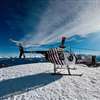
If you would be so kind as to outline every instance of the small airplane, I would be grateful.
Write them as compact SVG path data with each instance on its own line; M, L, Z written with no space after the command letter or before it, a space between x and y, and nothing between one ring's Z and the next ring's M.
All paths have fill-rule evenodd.
M56 69L57 69L56 65L61 65L61 68L64 64L65 66L66 64L68 71L69 76L71 73L70 72L70 68L68 66L71 64L75 64L76 62L76 57L74 53L67 51L65 53L64 48L66 48L64 44L65 44L66 37L62 37L61 43L60 43L59 47L55 48L51 48L45 51L44 50L42 51L25 51L23 45L23 43L15 40L14 39L10 39L10 41L16 43L17 47L18 46L20 54L19 52L19 58L22 58L22 55L25 59L25 53L38 53L44 55L47 61L53 63L54 65L54 73L56 73Z
M81 60L83 61L82 57L79 57L82 55L75 55L75 53L71 52L71 48L70 51L66 50L68 51L64 50L66 48L65 44L65 40L69 38L63 37L62 38L60 44L57 48L50 48L47 50L39 50L33 51L29 50L31 51L27 50L29 51L24 50L23 42L17 41L13 39L10 39L10 41L14 43L18 46L20 54L19 52L19 58L22 58L22 55L24 59L25 57L25 53L36 53L44 55L44 56L48 62L50 62L54 64L54 73L56 73L56 69L57 69L56 65L62 65L60 66L66 65L68 70L68 74L70 75L71 74L70 71L69 65L71 64L75 64L79 61L78 60L82 61ZM95 56L90 56L93 58L89 58L92 62L92 64L95 64L96 63L95 58L96 60ZM85 60L85 63L83 62L81 63L85 64L86 64L88 60ZM35 43L33 46L37 46ZM85 56L86 58L84 59L86 59L89 57ZM47 45L49 45L48 43Z

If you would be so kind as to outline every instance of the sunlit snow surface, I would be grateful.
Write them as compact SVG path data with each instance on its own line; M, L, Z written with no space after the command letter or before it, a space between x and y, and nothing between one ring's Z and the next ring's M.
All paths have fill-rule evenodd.
M56 75L52 75L49 73L53 72L53 65L49 63L39 63L37 64L30 64L14 66L6 68L1 68L0 71L0 100L4 99L5 100L100 100L100 67L96 67L94 68L92 67L90 68L86 66L82 65L72 65L69 67L77 69L71 70L71 73L77 74L82 73L84 74L80 77L81 76L66 76ZM67 71L63 69L63 73L67 73Z

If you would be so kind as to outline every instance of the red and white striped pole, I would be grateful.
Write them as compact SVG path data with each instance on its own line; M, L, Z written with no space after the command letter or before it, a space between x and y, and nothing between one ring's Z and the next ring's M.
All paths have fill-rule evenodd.
M58 47L62 48L65 48L64 44L66 39L67 38L63 36L61 42L60 46Z

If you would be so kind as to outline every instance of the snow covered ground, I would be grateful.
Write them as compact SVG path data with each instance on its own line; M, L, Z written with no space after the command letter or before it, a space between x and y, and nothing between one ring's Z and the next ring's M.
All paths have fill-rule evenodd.
M75 67L76 69L71 70L71 73L76 74L82 73L84 74L80 77L81 76L73 76L63 75L65 76L59 75L52 75L49 73L53 72L53 65L49 63L37 63L35 64L29 64L13 66L5 68L1 68L0 71L0 100L100 100L100 67L93 68L93 67L90 68L86 66L82 65L72 65L69 67L73 68ZM62 70L63 73L67 73L67 70Z

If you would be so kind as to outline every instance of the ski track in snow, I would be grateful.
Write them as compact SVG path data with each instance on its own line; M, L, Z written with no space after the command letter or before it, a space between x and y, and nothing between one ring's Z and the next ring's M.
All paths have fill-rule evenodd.
M49 73L53 72L53 64L47 63L39 63L37 64L30 64L14 66L6 68L1 68L0 71L0 95L1 97L0 100L100 100L100 68L98 67L94 68L90 68L86 66L82 65L71 65L70 67L74 68L75 66L76 70L71 70L71 73L77 74L82 73L84 74L80 77L81 76L71 76L63 75L65 76L57 75L52 75ZM33 80L29 80L29 82L33 82L32 84L30 83L28 84L27 80L25 85L24 81L22 84L23 90L21 92L21 88L16 89L17 87L14 88L15 90L13 93L10 89L10 88L18 85L16 84L19 82L21 82L21 80L13 80L16 79L20 79L20 77L23 81L23 76L24 77L28 79L32 79L33 77ZM4 84L7 84L9 87L9 89L6 90L9 91L11 92L6 92L5 93L6 89L5 90L3 94L1 93L2 92L4 87L2 87L2 83L5 82L9 82ZM63 71L66 73L68 72L65 70L61 70ZM9 80L12 80L12 83L10 84ZM23 85L27 86L27 88L23 88L25 87ZM35 77L39 78L40 79L35 79ZM36 82L38 83L33 83ZM2 97L1 94L3 95ZM17 82L14 82L15 81ZM13 85L15 86L12 86ZM6 94L7 93L9 94Z

